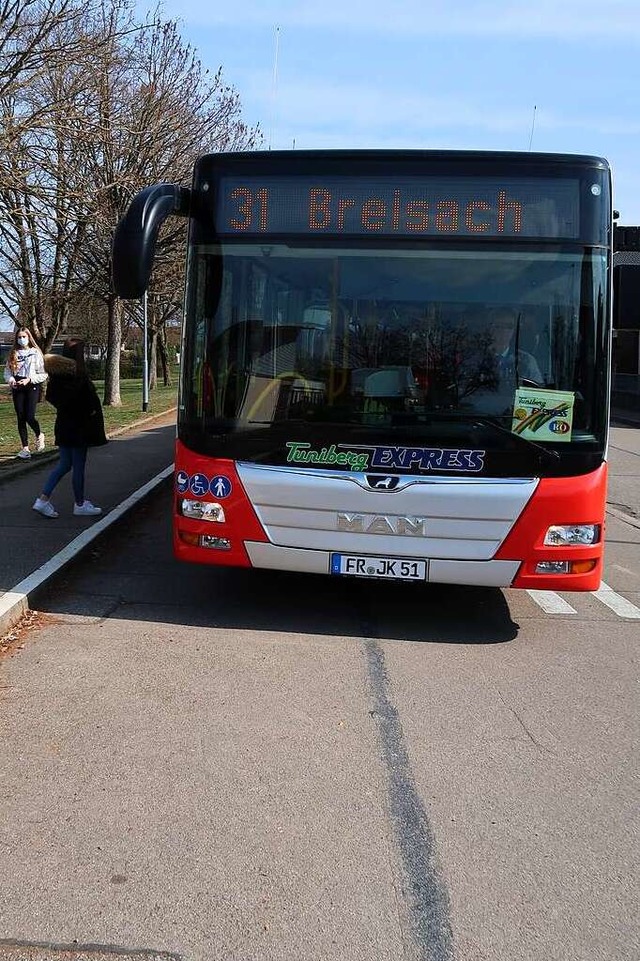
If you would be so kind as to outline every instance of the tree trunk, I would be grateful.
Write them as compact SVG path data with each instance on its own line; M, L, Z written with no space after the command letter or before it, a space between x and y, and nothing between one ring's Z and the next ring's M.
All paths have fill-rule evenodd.
M108 341L105 371L104 406L121 406L120 385L120 362L123 306L121 301L112 296L108 303Z
M149 333L150 340L149 347L149 391L153 390L157 385L157 348L158 334L157 330L153 329Z
M158 350L162 367L163 385L166 387L171 384L171 378L168 363L166 344L166 330L164 324L159 332L158 343Z

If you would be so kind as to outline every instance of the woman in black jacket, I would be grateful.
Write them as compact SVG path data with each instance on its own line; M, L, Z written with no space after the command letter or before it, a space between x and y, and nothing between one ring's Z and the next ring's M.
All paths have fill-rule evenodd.
M71 470L74 499L74 514L80 516L91 516L101 514L101 509L85 499L84 493L86 460L89 447L107 444L101 405L95 387L86 372L84 356L84 342L71 337L64 343L62 356L45 355L45 369L49 377L45 399L54 406L57 412L54 429L55 442L59 449L60 460L45 483L42 493L33 504L33 509L46 517L54 518L59 516L50 500L51 494L62 477Z

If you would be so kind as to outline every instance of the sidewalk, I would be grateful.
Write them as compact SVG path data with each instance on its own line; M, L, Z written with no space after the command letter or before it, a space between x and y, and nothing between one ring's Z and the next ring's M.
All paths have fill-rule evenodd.
M48 520L32 510L32 505L57 458L57 451L52 451L26 462L0 464L1 541L0 562L0 636L13 627L27 607L27 595L38 583L35 573L69 545L68 560L78 553L87 539L76 545L74 540L85 531L97 526L102 530L121 515L110 517L110 513L153 479L157 485L163 478L158 476L173 463L176 413L172 410L137 423L112 435L106 446L90 450L87 463L86 482L86 497L103 509L102 515L88 518L73 516L73 500L69 475L61 481L52 498L60 517ZM27 577L30 581L26 586L21 584Z

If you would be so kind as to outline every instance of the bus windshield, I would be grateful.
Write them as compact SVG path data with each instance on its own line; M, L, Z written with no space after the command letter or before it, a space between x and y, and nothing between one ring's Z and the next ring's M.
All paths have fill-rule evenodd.
M517 401L539 390L546 397L566 398L572 409L571 437L557 437L563 451L601 441L605 427L605 321L607 297L607 258L605 250L499 249L468 245L463 249L414 249L406 247L344 247L233 243L193 246L191 253L181 420L202 436L305 424L339 428L341 443L350 439L349 431L374 433L381 444L395 428L424 440L443 429L443 423L474 424L489 417L509 430L492 434L491 444L507 446Z

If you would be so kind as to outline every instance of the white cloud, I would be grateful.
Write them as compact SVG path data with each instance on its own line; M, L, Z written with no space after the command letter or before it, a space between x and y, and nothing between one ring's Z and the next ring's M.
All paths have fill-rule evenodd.
M357 85L307 81L280 84L274 105L262 74L244 76L244 92L257 104L263 104L263 132L273 147L290 147L294 137L300 147L424 146L456 143L462 147L467 146L480 134L511 141L511 149L527 149L533 119L531 105L523 103L521 107L504 108L477 95L460 97L407 94L402 90L390 90L388 86ZM556 136L565 132L571 137L584 132L593 142L598 138L626 138L640 134L640 121L585 110L584 105L576 105L576 114L568 115L546 108L538 108L535 117L536 139L544 134Z
M455 127L494 129L503 131L519 129L530 120L529 112L514 110L487 110L484 104L455 98L413 94L390 90L388 86L336 84L319 81L280 82L277 92L274 114L276 128L285 120L290 125L301 120L308 126L324 127L328 125L341 129L348 136L389 126L394 129L416 132ZM252 100L263 103L265 117L271 109L270 91L264 87L264 74L244 76L243 90Z

